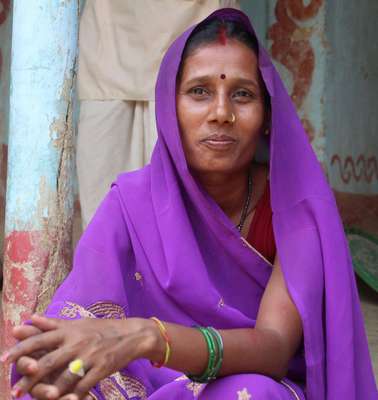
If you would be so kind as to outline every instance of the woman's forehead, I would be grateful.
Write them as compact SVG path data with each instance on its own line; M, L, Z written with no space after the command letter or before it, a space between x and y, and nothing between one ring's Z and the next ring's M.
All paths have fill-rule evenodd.
M227 78L236 77L248 79L257 78L258 74L258 60L256 54L249 48L241 42L234 40L228 40L226 44L212 43L201 46L186 58L184 62L181 77L182 80L191 80L203 76L212 77L219 77L223 75Z

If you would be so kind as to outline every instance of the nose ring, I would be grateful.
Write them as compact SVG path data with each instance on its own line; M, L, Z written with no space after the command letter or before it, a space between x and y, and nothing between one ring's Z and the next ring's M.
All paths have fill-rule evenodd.
M232 115L230 122L233 123L235 122L236 118L235 114L233 112Z

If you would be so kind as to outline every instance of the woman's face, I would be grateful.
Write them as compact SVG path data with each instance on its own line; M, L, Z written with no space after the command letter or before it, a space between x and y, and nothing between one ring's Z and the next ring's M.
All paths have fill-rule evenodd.
M252 160L256 148L258 137L265 126L264 115L264 93L260 81L257 58L254 52L245 45L235 40L229 39L225 45L215 43L201 46L188 56L184 62L177 89L177 110L183 146L187 161L191 169L195 172L235 172L246 168ZM233 113L236 121L232 122Z

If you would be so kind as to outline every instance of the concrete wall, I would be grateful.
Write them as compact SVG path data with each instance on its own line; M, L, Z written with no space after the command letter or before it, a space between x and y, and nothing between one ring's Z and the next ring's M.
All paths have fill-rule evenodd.
M374 0L366 0L348 5L342 0L324 1L326 0L246 0L241 2L242 7L252 19L259 37L271 54L274 62L295 104L315 152L325 171L334 190L344 223L378 235L378 114L376 110L378 102L378 2Z
M345 0L334 0L327 5L326 24L327 37L330 48L327 66L326 104L327 146L327 160L329 167L329 178L334 188L339 191L353 193L378 194L378 116L377 112L378 100L378 2L374 0L363 0L355 7L345 6Z
M347 6L343 0L334 0L326 5L326 32L329 48L326 79L325 104L327 164L330 183L335 190L340 210L346 225L358 227L368 232L378 235L378 81L378 2L374 0L363 0L354 6Z
M267 47L267 32L269 13L269 5L268 1L264 0L241 0L240 2L241 8L250 18L256 31L257 35L259 39L263 44L266 49Z
M303 124L308 134L315 152L320 162L325 163L325 140L324 91L326 68L326 42L324 38L325 12L324 0L299 1L285 0L251 0L241 2L242 9L250 16L260 40L269 51L277 68L296 107Z

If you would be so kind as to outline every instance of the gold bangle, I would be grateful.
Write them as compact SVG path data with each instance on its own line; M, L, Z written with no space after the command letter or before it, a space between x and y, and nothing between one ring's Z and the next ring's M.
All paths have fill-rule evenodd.
M164 359L161 363L151 362L154 367L159 368L160 368L168 363L171 353L171 349L169 336L168 336L166 328L162 322L156 317L151 317L150 319L154 321L158 326L160 332L165 341L166 346Z

